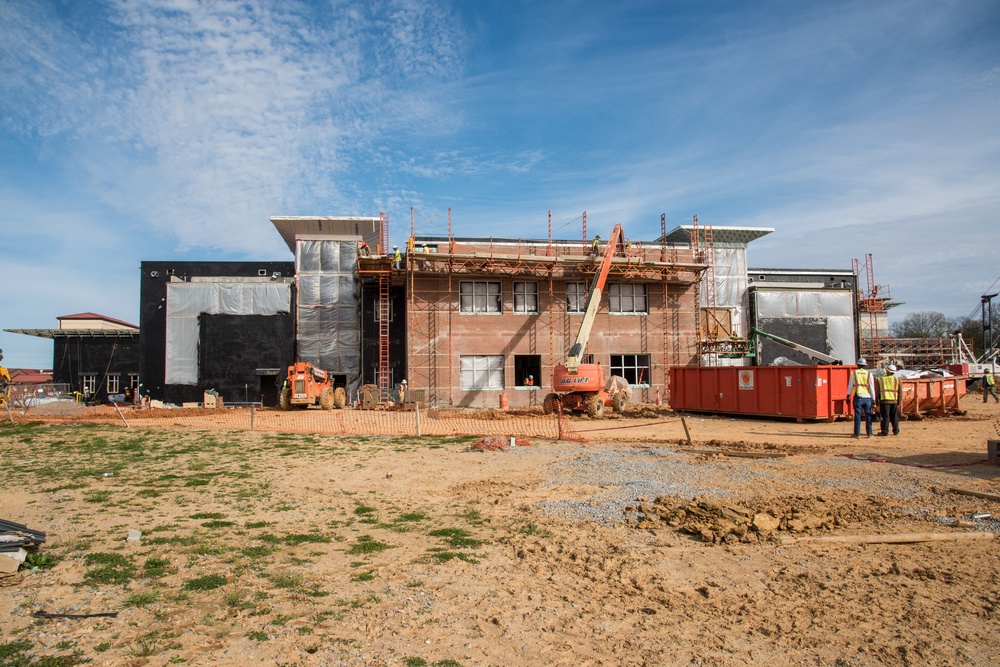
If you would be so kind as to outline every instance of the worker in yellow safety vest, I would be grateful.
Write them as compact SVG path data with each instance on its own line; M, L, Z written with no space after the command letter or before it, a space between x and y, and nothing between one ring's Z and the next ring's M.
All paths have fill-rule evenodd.
M863 415L865 420L867 438L872 436L872 410L875 393L874 378L868 369L866 360L862 357L857 360L857 368L851 372L849 382L847 400L851 402L854 412L854 421L853 438L860 438L860 422Z
M393 253L394 261L394 265L396 269L401 269L401 263L402 255L397 246L393 246L394 254Z
M879 410L881 415L881 429L878 435L883 436L889 435L891 426L892 435L899 435L899 427L898 410L900 387L900 381L894 374L898 370L895 365L891 364L886 367L886 373L877 380Z
M1000 398L997 394L995 389L996 377L990 368L984 372L983 379L983 389L984 403L988 403L989 396L992 395L997 402L1000 403Z

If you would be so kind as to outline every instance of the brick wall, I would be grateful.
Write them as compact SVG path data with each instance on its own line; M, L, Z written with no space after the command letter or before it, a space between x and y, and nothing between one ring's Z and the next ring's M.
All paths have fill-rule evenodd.
M410 388L427 390L427 405L442 406L499 407L501 394L506 394L511 407L537 406L552 389L553 365L562 363L579 330L584 314L567 312L566 291L567 282L589 282L595 265L577 262L551 269L552 276L516 275L518 263L504 263L493 272L448 273L443 263L409 263L407 294L407 363ZM692 365L696 360L694 272L670 278L629 278L613 275L608 279L586 351L608 372L612 355L648 355L650 364L649 387L635 390L634 401L652 401L655 388L665 393L669 365ZM470 390L461 387L461 357L467 355L502 355L502 389ZM500 282L501 313L462 313L459 307L460 284L464 281ZM646 284L647 314L614 314L609 312L609 286L614 282ZM514 282L537 283L539 314L514 313ZM535 388L523 388L524 375L535 360L539 371L533 373ZM692 262L689 250L672 250L672 262ZM473 254L484 250L479 246L456 247L454 253ZM659 247L645 251L654 261L661 258ZM579 260L585 254L582 245L575 250Z

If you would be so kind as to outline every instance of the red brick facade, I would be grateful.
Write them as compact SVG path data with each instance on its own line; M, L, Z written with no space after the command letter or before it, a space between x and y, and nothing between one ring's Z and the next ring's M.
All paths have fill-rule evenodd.
M410 389L424 389L428 406L500 407L502 394L513 408L539 405L552 388L553 366L563 362L584 317L582 312L567 312L567 283L584 283L587 291L597 263L583 243L497 243L457 241L432 244L433 253L411 252L406 259L407 291L407 370ZM633 401L652 401L656 390L665 395L669 366L694 364L697 356L696 284L703 267L693 261L690 248L636 247L615 259L586 350L610 374L612 362L644 367L631 371L639 381ZM537 287L537 313L515 312L515 283L528 283L518 304L529 311L534 303L532 283ZM465 309L497 310L496 286L499 282L499 312L462 312L461 283L479 283L466 286ZM641 296L635 300L615 299L617 310L646 310L640 313L610 312L611 293ZM489 388L467 388L471 377L488 378ZM470 368L481 368L484 363L492 371L478 376ZM533 375L534 387L523 386L528 372ZM467 371L463 383L463 356ZM469 299L478 290L478 301Z

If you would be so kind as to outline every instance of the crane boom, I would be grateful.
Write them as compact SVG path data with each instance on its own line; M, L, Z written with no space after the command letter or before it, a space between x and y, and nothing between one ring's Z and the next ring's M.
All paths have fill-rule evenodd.
M613 259L616 253L624 250L624 246L622 226L618 224L613 229L607 244L607 248L596 273L593 278L585 309L585 314L575 341L566 358L565 365L569 373L573 374L577 372L585 351L596 314L600 304L601 297Z
M833 365L841 365L843 361L824 353L766 332L754 327L751 338L755 340L754 349L754 355L756 358L759 354L759 344L756 344L756 337L762 336L806 355L815 361Z

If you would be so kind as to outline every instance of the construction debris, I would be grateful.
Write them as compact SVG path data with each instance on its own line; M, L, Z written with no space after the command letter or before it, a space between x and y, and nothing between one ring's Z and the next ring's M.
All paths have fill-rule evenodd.
M44 543L47 535L43 532L30 529L25 525L0 519L0 577L7 577L15 574L27 558L28 550L36 550L39 544Z

